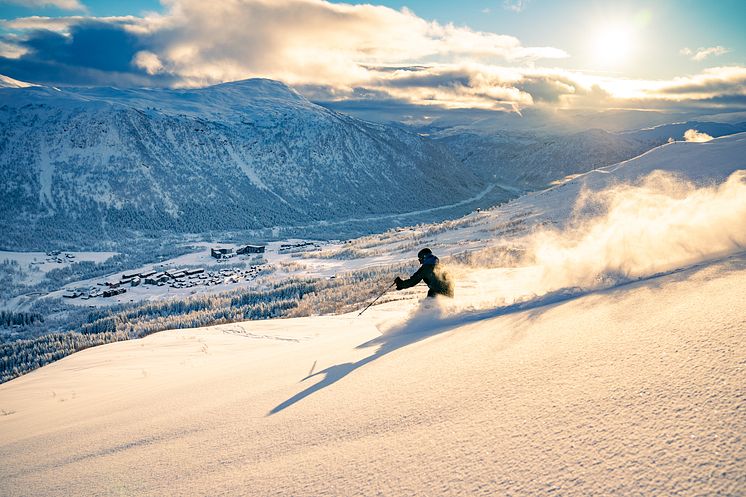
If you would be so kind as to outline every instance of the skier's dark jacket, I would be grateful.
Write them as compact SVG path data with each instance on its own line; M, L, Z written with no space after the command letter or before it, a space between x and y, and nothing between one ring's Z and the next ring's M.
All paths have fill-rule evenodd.
M447 275L439 265L439 259L435 256L429 253L422 261L422 265L409 279L403 280L397 278L396 283L397 290L413 287L421 281L425 282L429 288L427 297L434 297L438 295L453 297L453 285L448 279Z

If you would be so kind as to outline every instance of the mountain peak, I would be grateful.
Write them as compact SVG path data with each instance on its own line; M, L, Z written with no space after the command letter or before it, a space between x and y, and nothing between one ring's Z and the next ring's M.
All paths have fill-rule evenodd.
M259 78L235 81L201 88L123 88L99 86L89 87L64 87L60 89L41 87L0 76L0 88L9 87L27 90L50 90L42 96L36 91L27 93L8 95L0 95L0 102L14 106L22 106L30 102L38 102L40 98L49 97L53 98L55 107L64 104L74 107L97 105L123 107L147 111L157 111L166 114L188 115L224 119L241 118L247 113L258 114L283 108L321 109L281 81Z
M27 88L25 87L39 86L34 84L22 81L0 74L0 88Z
M307 100L296 91L280 81L263 78L251 78L248 79L222 83L204 88L205 91L212 91L216 90L224 92L244 92L255 98L274 98L286 100L298 100L305 101Z

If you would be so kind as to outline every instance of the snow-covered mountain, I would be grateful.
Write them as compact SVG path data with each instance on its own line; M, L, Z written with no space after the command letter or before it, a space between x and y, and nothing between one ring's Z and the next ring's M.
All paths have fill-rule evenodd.
M437 142L443 144L485 181L493 181L529 190L543 189L553 182L568 176L583 173L595 168L611 165L634 157L669 140L683 140L686 130L693 129L717 137L746 131L746 122L735 124L692 121L668 124L643 129L621 132L609 132L598 128L572 133L560 133L556 131L540 131L497 129L480 124L434 130L430 136Z
M687 130L693 129L701 133L705 133L712 137L717 137L740 133L746 131L746 122L732 123L711 122L703 121L687 121L685 122L673 123L635 130L625 131L618 134L628 137L632 137L656 146L669 140L683 140Z
M308 271L376 266L414 252L425 239L440 255L473 256L470 263L450 266L458 286L455 300L422 302L423 288L388 294L366 313L238 323L159 333L146 338L88 349L0 386L0 480L6 495L462 495L741 495L744 482L743 341L743 296L746 291L746 133L703 143L670 143L629 161L593 171L545 191L527 195L497 208L438 225L366 237L349 243L362 254L358 260L325 254L303 259Z
M601 130L591 130L570 134L543 134L527 131L478 131L456 128L441 131L432 135L435 141L444 145L465 164L469 164L470 168L485 181L490 180L528 190L544 189L552 182L570 175L586 172L591 169L612 164L635 156L650 149L651 145L633 137L621 136Z
M37 87L0 89L0 167L4 176L0 193L0 227L8 244L31 245L35 239L63 240L115 236L119 230L165 229L184 232L254 228L418 210L462 201L482 191L486 186L441 146L406 130L361 121L312 104L293 90L276 81L255 79L193 90Z
M17 80L4 75L0 74L0 88L22 88L34 86L33 84Z

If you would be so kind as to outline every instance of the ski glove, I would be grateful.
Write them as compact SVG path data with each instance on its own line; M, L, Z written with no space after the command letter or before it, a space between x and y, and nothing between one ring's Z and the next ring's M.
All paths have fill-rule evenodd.
M396 283L396 288L397 290L401 290L403 281L400 277L397 276L394 281L395 285Z

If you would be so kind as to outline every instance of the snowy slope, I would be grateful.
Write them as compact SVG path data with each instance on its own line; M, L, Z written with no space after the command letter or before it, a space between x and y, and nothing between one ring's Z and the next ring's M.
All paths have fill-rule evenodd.
M526 208L548 212L556 220L567 219L575 205L575 201L583 189L598 191L619 183L633 183L638 182L655 171L663 171L673 174L682 179L701 185L724 182L734 171L746 170L746 132L722 137L706 143L674 142L663 145L630 160L590 171L552 188L539 192L533 193L515 201Z
M249 80L193 90L37 87L0 89L0 169L5 177L0 190L0 224L9 245L28 246L48 240L86 241L122 237L122 230L166 230L182 232L260 228L412 211L455 203L476 195L487 187L440 146L406 130L360 121L313 104L280 82L265 80Z
M623 136L600 130L591 130L568 134L505 130L484 132L477 130L455 128L442 131L432 135L435 141L446 146L462 161L469 164L480 177L529 190L543 189L553 181L571 174L582 173L599 166L608 165L634 157L655 145L639 140L634 136Z
M0 88L23 88L33 86L37 86L30 83L25 82L14 79L4 75L0 74Z
M746 123L730 124L707 122L689 121L636 130L615 133L597 129L593 129L570 133L557 130L545 131L482 128L478 125L453 127L436 131L430 135L434 140L445 145L462 161L469 164L476 174L486 180L492 180L530 190L543 189L556 180L629 159L671 140L683 140L686 130L694 129L714 137L718 137L746 131Z
M677 140L683 140L686 131L692 129L705 133L713 137L719 137L738 133L746 131L746 122L734 123L702 122L700 121L689 121L685 122L668 124L637 130L619 133L620 135L629 136L652 143L658 144L670 139Z
M0 386L0 470L4 495L478 495L737 495L746 483L742 437L746 424L742 413L743 297L746 291L746 258L737 258L566 302L418 332L380 336L374 325L391 319L413 304L391 303L375 308L370 315L256 322L158 334L145 339L90 349Z

